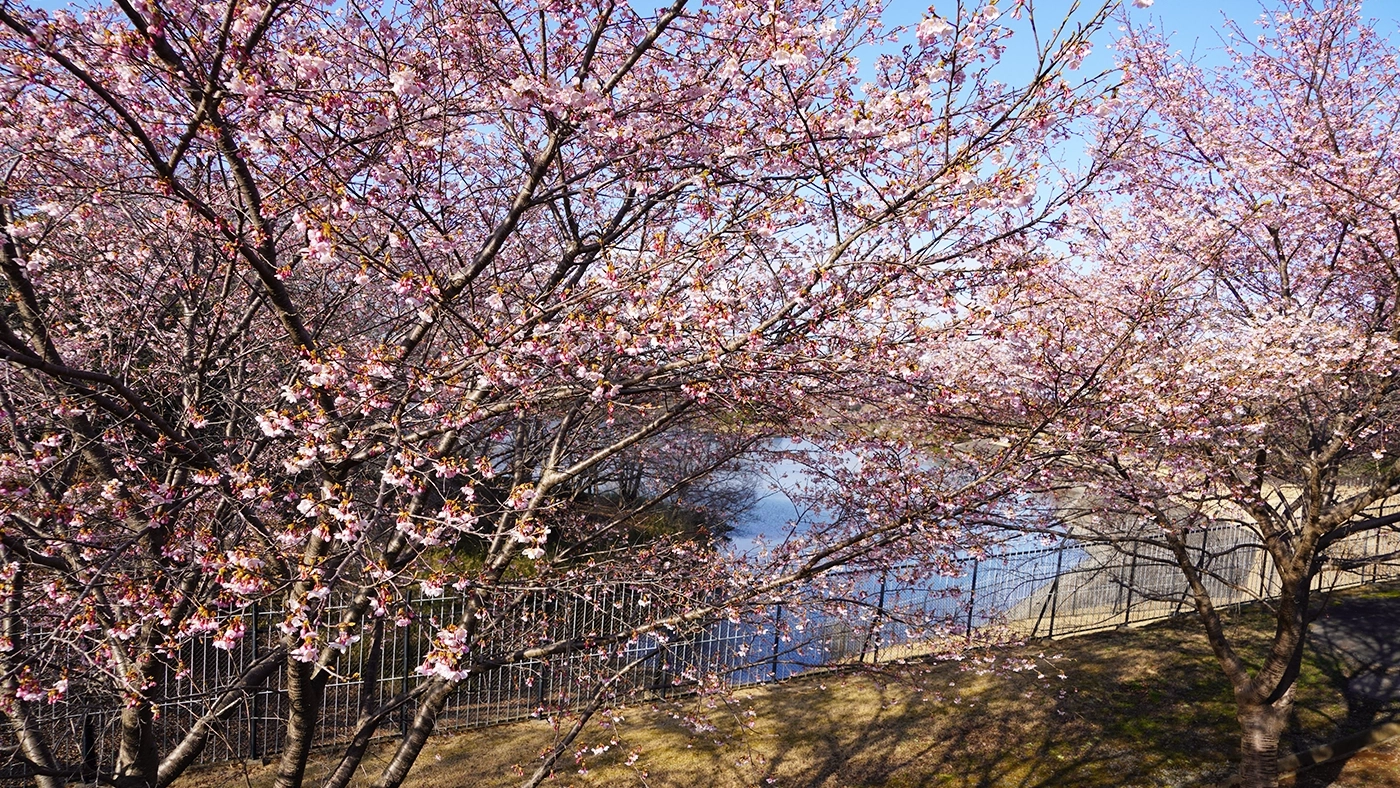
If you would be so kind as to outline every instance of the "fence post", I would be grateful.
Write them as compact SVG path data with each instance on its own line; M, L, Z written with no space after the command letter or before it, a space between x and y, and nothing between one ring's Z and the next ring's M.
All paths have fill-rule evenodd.
M668 651L667 644L661 643L658 648L656 656L657 674L657 681L654 690L658 698L665 698L670 685L670 665L667 657Z
M881 639L880 627L885 616L885 606L888 572L882 569L880 587L874 624L872 626L873 641L872 664L877 664L879 660L879 654Z
M970 588L968 608L966 622L966 637L970 642L976 599L976 593L977 589L980 560L974 556L973 561L973 569Z
M262 754L259 739L259 726L261 714L260 699L262 692L262 687L252 687L250 694L249 717L249 759L255 761L260 760ZM259 642L260 638L258 626L259 608L255 601L251 608L251 625L249 634L251 641L252 660L255 664L259 657Z
M1063 569L1063 554L1068 538L1062 540L1057 552L1055 578L1051 588L1049 632L1047 636L1052 639L1054 635L1060 583Z
M92 713L85 712L82 719L82 726L80 743L81 777L85 781L90 777L95 783L99 776L98 771L99 764L98 759L96 731Z
M774 626L771 663L773 678L773 682L779 680L779 673L780 627L782 612L782 605L779 601L775 606Z
M1377 528L1375 532L1375 549L1372 555L1372 584L1377 583L1379 579L1379 575L1380 563L1379 558L1382 553L1381 543L1382 529Z
M878 662L878 629L883 616L887 582L887 571L882 571L880 587L878 594L876 613L872 616L872 621L862 642L862 646L858 661L863 665L867 654L873 651L872 663Z
M1260 587L1259 598L1261 601L1267 598L1267 577L1270 555L1266 547L1261 542L1259 550L1260 556L1259 560L1261 568L1260 575Z
M1126 600L1123 627L1126 628L1130 625L1137 563L1137 551L1135 546L1131 555L1127 587Z
M409 684L411 673L411 660L409 652L411 640L410 631L417 623L418 618L411 606L411 602L408 591L405 591L404 602L407 609L408 622L402 629L402 635L400 639L400 665L402 680L401 691L405 692L409 691ZM407 705L399 711L401 736L407 736L409 726L411 705Z

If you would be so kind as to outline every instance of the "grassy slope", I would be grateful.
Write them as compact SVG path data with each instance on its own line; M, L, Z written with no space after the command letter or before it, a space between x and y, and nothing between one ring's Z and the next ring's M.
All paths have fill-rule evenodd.
M1012 653L1037 663L1041 673L985 674L978 659L956 664L887 666L883 671L810 677L773 686L741 690L729 699L696 698L625 709L620 723L591 727L580 742L608 750L584 755L583 768L567 759L550 785L599 786L746 786L771 784L800 788L851 786L1116 786L1190 785L1227 775L1236 744L1230 692L1192 618L1186 617L1151 627L1027 646ZM435 738L421 760L409 788L516 785L555 735L548 723L532 722ZM1400 716L1400 701L1372 702L1347 696L1347 681L1359 667L1346 658L1311 649L1299 681L1297 712L1286 748L1299 749ZM224 788L232 783L260 786L269 782L269 769L207 769L176 784L184 788ZM1400 608L1400 589L1371 589L1346 595L1345 605ZM1249 611L1233 616L1231 626L1253 644L1265 643L1268 620ZM631 752L641 753L634 766L625 765Z

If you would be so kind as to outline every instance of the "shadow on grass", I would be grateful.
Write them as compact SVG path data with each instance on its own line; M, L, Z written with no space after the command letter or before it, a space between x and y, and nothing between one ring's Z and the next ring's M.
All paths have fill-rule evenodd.
M848 685L869 681L876 700L852 705L850 687L833 693L795 684L764 699L759 716L784 721L781 745L771 748L761 779L801 788L845 786L947 786L951 788L1156 785L1188 784L1223 764L1235 748L1229 690L1200 637L1177 625L1036 646L1055 649L1061 657L1043 680L1025 672L984 677L948 666L909 670L898 676L848 678ZM1062 668L1068 678L1056 678Z
M1193 618L1188 617L1136 631L1112 633L1034 646L1062 654L1057 663L1069 678L1037 680L1022 674L981 678L944 666L871 681L879 695L870 714L854 714L848 693L823 693L795 684L765 700L761 715L783 721L785 735L770 753L762 777L800 788L829 788L848 785L1048 788L1052 786L1197 785L1223 779L1233 771L1239 741L1232 694ZM1400 597L1341 597L1315 625L1299 684L1295 713L1285 750L1299 750L1400 718ZM1261 652L1271 634L1269 619L1256 610L1234 615L1234 629L1245 651ZM1340 761L1311 769L1297 785L1318 788L1330 785L1346 764Z
M1344 735L1400 720L1400 602L1391 595L1380 594L1346 598L1327 610L1312 626L1309 640L1310 661L1331 686L1342 695L1344 712L1330 722L1338 735ZM1324 788L1337 780L1351 758L1344 757L1308 770L1298 777L1297 788ZM1296 750L1318 743L1306 736L1295 737Z
M930 721L928 713L894 705L854 726L837 703L779 703L778 712L804 716L804 726L826 729L825 735L814 735L805 747L786 747L770 756L763 777L783 785L816 788L820 786L1012 786L1082 785L1085 771L1096 771L1113 764L1119 757L1072 722L1052 727L1043 716L971 706L954 719ZM1050 735L1040 735L1031 747L1026 734L1028 727Z

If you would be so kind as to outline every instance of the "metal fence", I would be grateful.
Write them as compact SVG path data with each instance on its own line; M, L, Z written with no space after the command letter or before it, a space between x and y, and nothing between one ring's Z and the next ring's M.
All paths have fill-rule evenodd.
M1161 545L1066 543L962 560L958 571L930 578L910 569L844 577L820 594L797 594L742 618L719 622L686 637L645 637L621 647L581 651L545 661L527 661L468 677L438 719L437 729L445 731L499 724L582 706L598 682L623 664L651 655L618 686L620 696L673 694L720 684L738 686L784 679L811 669L941 651L950 639L963 642L989 630L1014 637L1060 637L1158 621L1190 609L1189 593L1171 555ZM327 747L347 742L361 713L423 680L418 671L440 626L461 616L467 598L452 594L404 600L413 613L407 625L396 625L394 612L378 619L364 640L351 646L325 691L316 746ZM582 637L629 628L678 602L647 583L621 583L573 589L511 589L511 602L488 617L489 637L500 643L542 642L545 638ZM161 739L176 742L229 682L281 638L282 610L245 609L247 634L234 650L219 650L202 641L187 644L158 721ZM1188 546L1218 606L1240 604L1271 596L1280 584L1253 533L1244 527L1221 526L1192 533ZM286 700L280 677L247 698L201 754L202 763L273 756L285 732ZM45 725L60 732L61 760L106 765L113 756L117 729L116 704L74 692L67 701L44 708ZM1343 588L1400 577L1400 533L1387 529L1353 537L1330 552L1344 560L1361 559L1356 569L1342 563L1326 566L1315 579L1319 589ZM410 720L411 706L380 727L383 738L397 737Z

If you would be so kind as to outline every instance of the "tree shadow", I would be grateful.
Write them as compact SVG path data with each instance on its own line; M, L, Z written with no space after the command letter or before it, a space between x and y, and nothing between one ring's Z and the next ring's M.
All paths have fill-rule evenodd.
M996 740L1023 740L1024 718L1012 719L995 712L957 714L954 719L932 724L926 712L899 705L888 707L854 725L841 709L821 703L804 703L798 708L784 701L781 713L802 714L807 725L825 731L803 746L783 748L769 757L759 785L771 779L783 785L810 788L844 785L881 786L885 785L1020 786L1063 785L1075 784L1075 773L1093 761L1108 759L1092 743L1066 757L1057 744L1076 737L1042 736L1032 752L993 745ZM1024 768L1029 757L1044 766L1029 771Z
M1309 638L1310 662L1342 696L1345 703L1344 713L1332 721L1335 734L1332 739L1400 720L1400 600L1384 596L1356 596L1337 600L1310 628ZM1308 769L1298 775L1297 788L1323 788L1337 781L1352 756L1348 755ZM1299 751L1319 743L1314 737L1296 734L1301 727L1295 715L1294 747Z
M948 786L952 788L1048 788L1055 786L1195 784L1228 778L1238 757L1238 731L1232 693L1191 617L1129 632L1110 633L1032 646L1064 652L1065 682L1033 680L1022 674L990 678L955 704L949 691L943 702L909 703L909 690L893 684L881 695L878 713L857 717L838 701L811 693L775 693L766 712L784 720L802 720L804 736L773 751L757 784L769 779L800 788L828 788L845 785ZM1313 627L1286 751L1299 751L1400 718L1400 599L1361 595L1340 598ZM1310 768L1298 776L1298 788L1322 788L1335 782L1347 762L1343 759ZM924 681L932 691L964 674L945 666L933 669ZM1260 628L1251 610L1238 614L1243 628ZM1267 643L1266 627L1250 637Z
M894 679L878 690L877 712L854 715L847 701L808 691L775 693L763 713L801 727L802 735L788 737L769 756L754 785L770 780L798 788L833 788L837 786L945 786L959 788L1156 785L1164 774L1177 774L1184 780L1213 779L1234 750L1228 688L1202 645L1166 628L1037 645L1063 652L1066 678L1036 678L1033 672L978 676L947 665L931 669L919 679ZM900 681L922 681L921 692ZM1103 659L1106 652L1122 659Z

